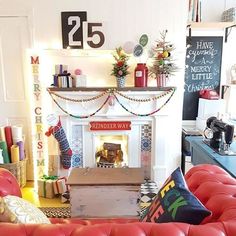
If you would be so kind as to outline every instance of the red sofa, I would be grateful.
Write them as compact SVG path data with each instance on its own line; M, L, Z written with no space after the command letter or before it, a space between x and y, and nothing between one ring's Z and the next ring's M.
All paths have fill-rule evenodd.
M77 218L67 219L50 219L53 224L24 224L0 223L0 236L6 236L10 235L19 236L42 236L46 235L61 236L103 236L107 235L116 236L155 236L182 236L186 235L193 236L236 236L236 180L221 168L214 165L205 164L193 167L185 176L185 178L190 190L195 194L208 209L212 211L212 215L208 217L199 225L191 225L183 223L163 223L159 224L138 222L134 219L81 219ZM15 179L7 170L0 168L0 196L11 195L21 196L21 192Z

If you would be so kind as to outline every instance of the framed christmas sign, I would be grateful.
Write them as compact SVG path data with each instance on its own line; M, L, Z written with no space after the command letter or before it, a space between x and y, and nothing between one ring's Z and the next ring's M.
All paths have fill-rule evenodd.
M105 37L102 31L101 32L102 24L103 23L95 23L87 22L87 13L86 11L83 11L79 12L61 12L62 36L63 48L82 49L84 48L84 43L86 43L89 47L93 48L97 48L102 47L105 41ZM84 28L87 28L87 32L84 32ZM87 24L87 27L83 27L84 24Z

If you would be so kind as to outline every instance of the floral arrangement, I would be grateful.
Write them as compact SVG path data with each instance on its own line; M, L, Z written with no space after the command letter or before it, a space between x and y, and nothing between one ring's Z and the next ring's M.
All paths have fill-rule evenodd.
M149 67L149 74L157 79L158 75L164 74L167 78L170 75L172 75L179 69L174 62L174 60L172 56L172 53L175 48L174 47L171 43L166 41L166 38L167 30L166 30L161 33L160 32L161 37L157 42L156 46L152 50L152 56L153 54L152 61L152 66Z
M113 58L115 59L115 63L113 63L113 67L111 75L114 75L116 77L123 77L130 73L128 71L129 67L127 63L127 62L129 58L127 54L126 54L122 48L123 47L118 47L117 49L116 47L116 52L117 53L113 54Z

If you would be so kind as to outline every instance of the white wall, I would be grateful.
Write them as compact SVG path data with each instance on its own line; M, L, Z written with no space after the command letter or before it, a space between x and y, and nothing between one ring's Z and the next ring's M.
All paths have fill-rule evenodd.
M181 69L171 80L170 84L178 87L177 91L170 103L172 110L172 119L171 126L174 132L169 134L169 143L173 144L170 153L173 157L173 161L170 172L180 161L180 152L182 108L184 74L185 52L185 41L187 14L187 0L122 0L118 1L112 0L101 0L97 1L91 0L69 0L65 1L61 0L7 0L9 1L0 0L0 15L10 15L14 13L20 12L29 16L29 26L31 30L32 45L36 48L43 49L51 49L57 47L61 47L61 17L60 15L62 11L87 11L88 21L92 22L102 22L104 26L103 31L107 40L102 49L113 49L118 46L122 45L127 41L132 41L137 43L141 34L146 33L150 38L151 44L150 46L154 44L156 39L159 38L159 32L166 29L168 30L168 40L172 42L176 48L177 63ZM132 72L127 83L131 86L133 83ZM95 79L93 82L94 87L99 85ZM52 78L46 78L48 81ZM109 86L110 80L107 80Z

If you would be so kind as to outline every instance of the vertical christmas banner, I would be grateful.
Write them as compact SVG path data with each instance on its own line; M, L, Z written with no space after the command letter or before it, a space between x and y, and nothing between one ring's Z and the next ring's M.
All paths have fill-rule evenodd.
M32 119L33 119L32 125L33 125L32 129L33 135L33 149L32 147L33 152L34 166L34 171L35 179L44 175L45 168L44 151L44 141L43 143L44 136L43 132L42 113L42 89L39 77L39 67L40 63L39 60L39 56L31 56L31 70L33 83L33 99L32 103L33 115Z

